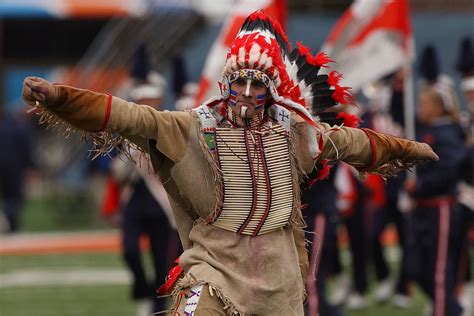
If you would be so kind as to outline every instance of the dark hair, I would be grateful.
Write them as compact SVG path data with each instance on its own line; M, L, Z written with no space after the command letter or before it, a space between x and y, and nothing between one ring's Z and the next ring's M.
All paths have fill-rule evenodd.
M433 83L437 80L439 73L439 64L437 54L435 49L433 45L427 45L424 49L422 53L419 68L420 75L429 82Z
M474 75L474 51L472 43L471 38L465 36L461 41L459 49L458 57L456 65L456 69L460 72L463 77L468 77L466 76Z

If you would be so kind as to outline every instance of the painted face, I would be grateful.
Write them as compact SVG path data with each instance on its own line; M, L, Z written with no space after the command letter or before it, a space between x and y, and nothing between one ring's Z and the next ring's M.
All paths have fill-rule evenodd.
M268 98L268 90L262 82L248 78L239 78L231 83L230 88L230 95L229 104L236 115L245 118L251 118L263 111L265 103Z

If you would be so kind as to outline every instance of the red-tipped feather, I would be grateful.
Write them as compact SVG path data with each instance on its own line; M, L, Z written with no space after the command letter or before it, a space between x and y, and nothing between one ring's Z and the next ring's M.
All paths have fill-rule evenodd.
M310 49L302 44L302 42L297 42L297 47L300 54L300 55L304 55L306 58L306 62L312 65L319 67L329 67L325 65L330 62L335 62L329 58L326 54L321 52L314 56L311 54Z
M330 174L330 170L332 167L332 165L329 165L329 161L327 159L323 159L318 167L318 169L317 173L314 178L309 181L306 188L308 189L312 187L317 181L326 179L328 178Z
M347 105L355 105L355 99L351 92L349 91L350 87L345 87L337 86L336 84L334 92L332 96L333 100L340 104Z
M179 264L179 256L174 262L178 264L177 265L170 269L165 283L160 286L156 292L159 295L169 295L178 279L182 276L183 271L180 265Z
M329 161L327 159L323 159L321 162L321 166L316 177L317 180L323 180L329 177L331 167L333 166L331 165L329 165Z
M361 121L361 120L358 116L354 115L345 112L341 112L337 114L337 119L343 119L343 122L344 126L351 127L358 127Z
M315 65L319 66L320 67L328 68L327 63L334 62L334 60L333 60L323 52L321 52L317 54L317 55L313 57Z
M312 56L309 48L303 45L301 41L298 41L297 43L297 47L300 54L300 55L304 55L308 58L312 58Z
M331 86L335 87L339 85L340 80L342 79L343 75L338 72L333 70L333 71L330 72L328 76L327 83Z

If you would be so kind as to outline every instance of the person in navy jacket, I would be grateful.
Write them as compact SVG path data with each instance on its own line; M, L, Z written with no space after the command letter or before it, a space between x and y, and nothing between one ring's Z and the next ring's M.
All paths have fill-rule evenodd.
M462 236L457 228L462 218L458 209L452 207L456 204L457 184L460 179L462 162L465 156L464 138L462 130L456 121L456 109L455 100L449 87L439 84L434 84L423 89L420 94L418 110L419 125L417 127L417 139L427 142L439 156L439 161L417 167L416 178L407 180L405 186L415 203L415 207L412 213L413 225L413 238L409 252L416 267L413 272L413 277L431 299L433 304L433 315L460 315L462 310L455 296L458 250L462 241Z
M305 207L303 212L307 226L306 235L306 239L310 241L309 247L310 261L310 273L308 273L306 288L308 296L307 312L311 315L343 316L342 311L327 300L325 292L326 290L326 284L331 265L333 264L332 259L338 250L337 243L337 221L338 211L336 206L337 192L334 182L335 167L327 174L321 175L322 179L305 184L302 191L302 202Z

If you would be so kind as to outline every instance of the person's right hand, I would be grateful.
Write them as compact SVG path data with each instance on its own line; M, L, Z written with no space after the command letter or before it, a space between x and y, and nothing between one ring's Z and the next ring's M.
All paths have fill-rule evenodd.
M36 77L28 77L24 79L22 91L22 97L25 102L30 106L34 106L38 105L37 102L41 105L46 107L54 103L59 97L59 93L58 88L46 80L42 78Z

